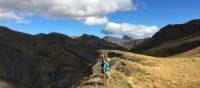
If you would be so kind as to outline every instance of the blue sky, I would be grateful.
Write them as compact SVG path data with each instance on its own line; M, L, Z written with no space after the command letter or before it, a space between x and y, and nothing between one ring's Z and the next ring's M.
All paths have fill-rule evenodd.
M136 25L155 26L159 29L168 24L177 24L186 22L193 19L199 19L200 17L200 9L199 11L200 5L200 0L133 0L132 4L134 5L134 8L130 10L110 12L99 16L106 16L109 21L110 22L119 23L117 24L126 23L133 25L132 24ZM71 36L75 36L85 34L83 33L92 34L101 37L105 37L105 33L102 33L102 30L104 30L106 25L87 25L85 24L81 21L69 18L50 19L44 16L38 15L34 15L30 16L25 16L24 18L30 22L16 22L15 20L9 19L4 19L0 17L0 25L2 26L6 26L15 30L22 32L33 34L44 33L57 32L65 34ZM127 33L113 32L112 31L111 35L118 37ZM140 30L138 29L133 29L133 26L129 27L127 27L131 30ZM16 13L19 13L14 10ZM0 7L0 11L2 7Z

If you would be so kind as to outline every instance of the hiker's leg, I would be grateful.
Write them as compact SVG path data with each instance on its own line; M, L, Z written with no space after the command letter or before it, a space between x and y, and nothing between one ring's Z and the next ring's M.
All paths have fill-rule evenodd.
M108 75L109 79L111 79L110 72Z
M107 78L110 79L111 77L110 76L110 72L105 73L107 74Z
M110 80L109 73L110 72L106 72L106 85L110 84L109 83L109 78Z
M108 83L109 80L108 75L106 71L104 78L105 76L105 80L104 81L107 87Z
M104 72L102 75L102 80L104 85L106 80L105 74Z
M107 79L106 81L106 85L109 85L109 83Z

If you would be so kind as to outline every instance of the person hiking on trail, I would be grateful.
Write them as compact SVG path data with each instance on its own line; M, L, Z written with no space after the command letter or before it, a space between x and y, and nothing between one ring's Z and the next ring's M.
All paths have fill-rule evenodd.
M100 74L99 75L100 79L103 79L104 84L106 81L106 85L108 85L108 79L110 79L110 66L109 61L110 63L110 58L108 58L108 56L107 52L100 52L99 58L100 62L100 67L99 71L100 69Z
M104 80L106 81L106 85L108 85L108 79L110 79L110 65L108 59L104 59L103 72L104 70Z
M103 76L104 73L103 69L104 63L104 59L105 57L104 52L101 52L100 55L100 57L99 57L101 61L100 60L101 66L101 72Z
M108 56L107 52L102 52L100 56L102 56L101 61L101 65L103 77L102 77L104 81L104 83L105 81L107 86L108 84L108 79L110 79L110 66L109 61L110 63L110 58L108 58Z

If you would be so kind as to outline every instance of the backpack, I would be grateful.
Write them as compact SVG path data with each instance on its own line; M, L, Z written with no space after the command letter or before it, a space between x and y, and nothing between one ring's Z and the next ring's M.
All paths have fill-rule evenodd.
M110 66L108 62L104 63L105 65L105 70L106 72L110 71Z

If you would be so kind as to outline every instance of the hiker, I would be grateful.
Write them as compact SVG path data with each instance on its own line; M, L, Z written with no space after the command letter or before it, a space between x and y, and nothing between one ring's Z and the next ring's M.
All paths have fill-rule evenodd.
M100 54L99 59L101 64L101 68L100 79L103 79L104 84L106 81L106 85L108 85L108 79L110 79L110 66L109 61L110 63L110 58L108 58L108 56L107 52L100 52Z
M107 86L108 84L108 79L110 79L110 65L109 61L110 63L107 52L104 52L103 65L103 75L104 83L105 81Z
M103 68L104 72L104 80L106 81L106 85L108 85L108 79L110 79L110 65L107 59L105 59Z
M100 54L100 58L101 62L100 60L101 64L101 72L103 76L104 73L103 69L104 63L104 59L105 57L104 52L101 52Z
M105 56L103 51L102 53L100 50L99 54L99 58L98 61L100 62L98 70L99 74L97 75L99 75L99 79L102 80L103 78L104 73L103 68L104 64L104 60Z

